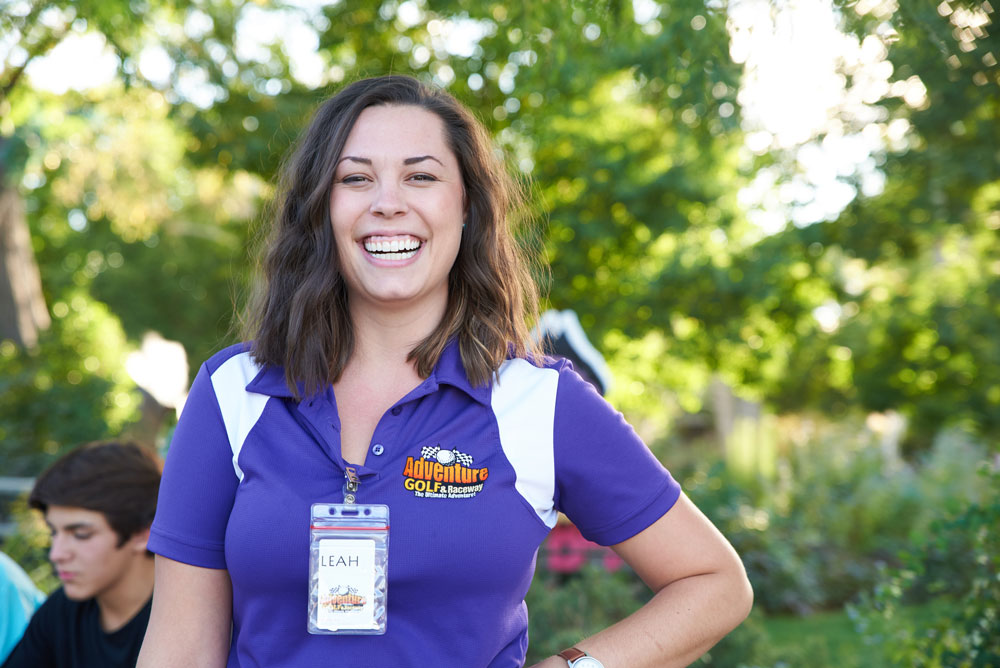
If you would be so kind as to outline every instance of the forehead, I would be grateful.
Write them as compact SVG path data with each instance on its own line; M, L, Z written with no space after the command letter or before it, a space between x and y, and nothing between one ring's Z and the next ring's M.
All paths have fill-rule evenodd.
M444 162L448 159L454 162L455 158L448 144L444 123L438 115L419 106L408 105L371 106L362 111L348 136L342 155L366 158L403 159L417 156L430 155Z
M111 528L105 517L101 512L75 507L53 505L49 506L45 514L45 522L53 528L59 529L74 526L88 526L96 529Z

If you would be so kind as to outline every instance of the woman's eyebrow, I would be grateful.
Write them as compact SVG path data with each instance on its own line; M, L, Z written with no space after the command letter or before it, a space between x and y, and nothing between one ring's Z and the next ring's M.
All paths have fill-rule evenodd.
M411 165L428 159L433 160L444 166L442 162L434 156L428 155L413 157L404 159L404 165Z
M440 160L431 155L423 155L404 159L403 164L406 165L412 165L427 160L433 160L444 166ZM354 156L343 156L338 163L349 160L353 162L359 163L367 165L372 165L371 159Z

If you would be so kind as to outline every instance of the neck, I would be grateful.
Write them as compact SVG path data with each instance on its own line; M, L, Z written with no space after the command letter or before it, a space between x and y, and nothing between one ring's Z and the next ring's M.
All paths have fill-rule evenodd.
M354 331L354 349L351 362L361 362L366 366L370 365L397 368L402 365L412 365L406 358L411 350L434 331L444 316L447 304L443 301L428 308L425 303L415 308L373 308L366 303L351 307L351 314Z
M154 578L154 560L141 553L130 565L124 574L113 587L98 595L96 599L100 613L101 628L107 633L114 632L126 625L145 605L152 595Z

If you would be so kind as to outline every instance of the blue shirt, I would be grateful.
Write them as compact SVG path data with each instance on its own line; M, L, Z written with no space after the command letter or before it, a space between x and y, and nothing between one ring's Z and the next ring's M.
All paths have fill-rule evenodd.
M507 360L492 383L474 388L466 377L456 343L450 343L430 376L381 416L360 475L357 503L378 503L390 506L387 633L381 636L319 636L307 634L309 526L311 503L342 501L345 463L340 452L340 421L332 388L299 402L290 397L282 368L256 366L244 344L220 352L203 365L192 387L167 457L149 549L169 558L202 567L228 569L233 585L233 636L228 666L384 668L407 665L510 668L523 665L527 644L527 612L523 600L532 580L537 549L563 511L588 538L604 545L619 543L642 531L670 509L680 494L678 485L618 413L564 361L539 368L522 359Z
M0 621L0 663L4 660L21 638L33 613L44 602L45 597L37 588L20 566L6 554L0 552Z

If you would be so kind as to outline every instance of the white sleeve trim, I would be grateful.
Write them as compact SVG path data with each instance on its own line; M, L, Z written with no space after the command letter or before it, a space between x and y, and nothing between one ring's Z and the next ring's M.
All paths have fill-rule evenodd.
M515 473L515 488L535 511L541 521L551 529L555 525L558 514L555 509L554 416L559 374L557 370L538 368L521 358L505 361L499 370L493 388L491 403L498 426L502 448Z
M233 455L232 462L237 478L242 482L244 474L238 463L239 456L248 435L260 417L269 398L267 395L257 394L246 391L245 387L254 379L261 369L252 359L250 352L245 352L235 356L223 363L210 377L222 415Z

